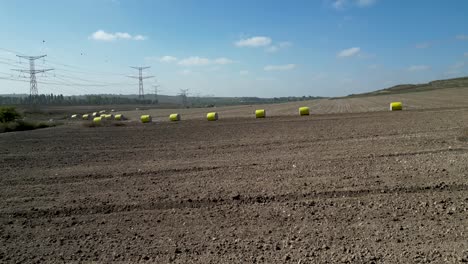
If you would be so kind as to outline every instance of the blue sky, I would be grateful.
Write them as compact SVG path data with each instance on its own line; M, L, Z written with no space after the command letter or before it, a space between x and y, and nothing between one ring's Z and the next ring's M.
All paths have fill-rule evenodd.
M36 60L36 69L53 68L49 73L37 75L39 93L87 94L105 93L138 94L137 80L126 77L138 73L128 66L151 66L144 74L157 77L145 80L145 93L151 93L153 84L159 84L163 94L177 94L180 89L187 89L193 95L276 97L281 96L337 96L374 90L402 83L416 83L468 75L468 1L460 0L445 1L431 0L311 0L307 1L247 0L226 1L212 0L166 0L142 1L108 0L58 1L18 1L0 1L0 93L29 93L28 75L10 70L29 68L28 61L18 59L15 55L47 55L46 59Z

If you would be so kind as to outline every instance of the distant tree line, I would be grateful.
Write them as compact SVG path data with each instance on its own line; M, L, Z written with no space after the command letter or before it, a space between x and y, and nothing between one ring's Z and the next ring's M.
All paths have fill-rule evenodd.
M128 104L152 104L155 102L152 100L143 100L135 98L120 97L108 96L94 95L76 96L65 96L61 94L57 95L51 94L42 94L35 96L18 97L4 96L0 96L0 105L25 105L29 104L50 105L105 105Z
M130 95L89 95L69 96L50 94L43 94L31 97L26 95L18 96L10 95L0 96L0 105L27 105L31 104L44 105L56 105L60 106L73 105L103 105L144 104L148 105L161 103L155 99L140 99L137 97ZM199 107L216 106L239 105L258 104L277 103L320 99L324 97L303 96L301 97L278 97L270 98L248 97L188 97L186 107ZM171 102L176 102L182 106L181 100L170 100L171 96L166 96L164 101Z

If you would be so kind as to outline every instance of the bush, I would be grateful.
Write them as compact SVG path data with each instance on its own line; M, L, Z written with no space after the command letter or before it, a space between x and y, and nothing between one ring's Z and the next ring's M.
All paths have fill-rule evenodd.
M52 127L56 125L56 124L43 123L43 122L39 123L27 122L20 120L15 120L17 121L10 122L0 123L0 133L7 132L22 131L38 129L43 128Z
M16 119L21 118L21 116L16 110L14 107L0 107L0 123L5 123L14 121Z

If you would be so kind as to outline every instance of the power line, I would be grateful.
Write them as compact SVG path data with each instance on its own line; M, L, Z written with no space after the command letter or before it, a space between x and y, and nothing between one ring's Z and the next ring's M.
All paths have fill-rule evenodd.
M130 68L133 68L139 70L139 76L129 76L127 77L134 78L138 78L139 80L139 99L144 99L143 78L144 79L146 79L154 77L155 76L143 76L143 70L146 69L151 68L148 66L140 67L136 67L130 66Z
M7 76L0 79L19 82L28 82L18 78L27 78L23 75L29 72L30 92L30 97L38 94L37 84L64 86L73 87L77 89L89 87L106 87L119 86L121 87L131 85L131 83L119 82L120 78L112 82L104 80L94 80L93 76L90 79L88 75L101 76L114 76L127 77L125 74L113 72L104 72L88 71L83 67L58 62L56 57L47 55L36 56L28 56L20 52L0 47L0 50L6 51L9 54L17 54L18 61L12 59L7 56L0 56L0 64L16 67L13 69L21 74L14 78L13 74L1 73ZM37 73L44 73L53 69L36 69L35 61L42 58L42 60L47 56L47 58L52 57L52 60L47 59L48 64L51 64L55 71L64 72L61 74L54 73L55 81L37 81L36 79ZM131 67L139 70L139 76L127 76L130 77L139 79L139 98L144 98L143 80L155 76L143 76L143 70L151 67ZM23 67L27 65L22 65L20 58L24 58L29 60L29 69ZM86 73L86 77L82 76Z
M56 78L58 76L60 77L69 79L73 81L77 80L79 81L91 83L95 83L95 86L106 86L125 85L134 85L131 83L113 83L101 81L85 79L74 76L65 75L61 74L55 74Z

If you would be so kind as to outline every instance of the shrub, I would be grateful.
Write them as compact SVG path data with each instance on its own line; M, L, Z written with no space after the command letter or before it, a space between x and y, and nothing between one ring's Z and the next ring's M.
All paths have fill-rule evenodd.
M56 126L56 124L50 123L42 123L44 122L39 123L27 122L20 120L10 122L0 123L0 133L7 132L22 131L31 130L50 127Z
M5 123L14 121L16 119L21 118L21 116L16 110L14 107L0 107L0 123Z

